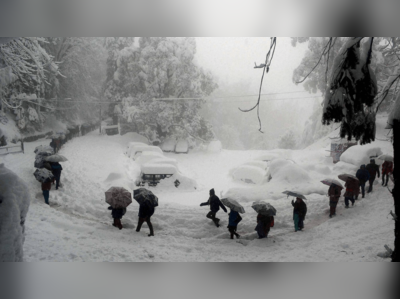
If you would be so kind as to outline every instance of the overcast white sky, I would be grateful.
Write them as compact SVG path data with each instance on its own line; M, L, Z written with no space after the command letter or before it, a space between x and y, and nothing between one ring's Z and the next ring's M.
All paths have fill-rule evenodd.
M262 73L262 69L254 69L254 63L260 64L265 62L266 55L270 46L270 37L201 37L196 39L197 43L197 60L200 66L211 71L222 80L232 83L239 81L247 81L251 82L254 93L258 93ZM305 90L300 85L296 86L292 81L292 75L293 71L300 63L306 49L308 45L302 44L292 48L289 37L282 38L278 37L277 42L276 49L269 73L264 76L263 93L267 93L301 91Z

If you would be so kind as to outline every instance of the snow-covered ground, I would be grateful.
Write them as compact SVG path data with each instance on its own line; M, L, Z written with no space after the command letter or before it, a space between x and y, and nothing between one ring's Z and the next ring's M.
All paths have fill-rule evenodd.
M50 141L44 140L25 144L25 153L3 156L0 162L13 171L29 186L32 200L26 220L26 236L24 246L24 261L388 261L377 257L377 253L384 251L384 245L393 246L393 221L388 214L393 208L393 200L389 191L380 185L380 179L375 182L374 191L349 209L345 210L342 196L334 219L330 219L327 193L328 187L319 182L326 178L336 178L339 173L356 170L360 167L343 161L334 165L327 151L330 139L325 138L304 150L244 151L225 150L213 152L200 152L192 151L187 154L164 153L166 157L177 159L181 174L197 181L197 189L176 188L165 183L149 188L159 197L159 204L152 219L156 237L147 237L148 229L146 223L139 234L135 230L137 221L138 205L135 201L131 204L122 220L125 229L119 230L111 225L112 219L103 193L111 186L122 186L131 191L136 188L135 180L141 169L136 162L124 155L128 142L133 141L131 134L111 136L100 135L96 131L84 136L73 139L62 148L61 153L70 160L64 163L61 178L63 188L50 190L50 207L44 204L40 186L33 176L34 148ZM205 216L208 212L208 207L199 207L200 203L207 201L210 188L215 189L218 196L229 191L243 197L241 202L246 211L238 228L241 239L230 240L227 228L228 216L221 210L217 215L221 220L221 227L217 228ZM280 165L270 173L273 179L262 185L255 185L233 180L229 173L233 168L265 155L279 157ZM259 199L266 200L276 208L275 227L271 229L268 239L258 240L254 229L256 225L256 213L251 207L251 202ZM294 233L291 200L281 193L286 190L299 191L306 195L308 208L304 231ZM384 153L393 154L390 142L377 140L374 144ZM379 118L377 138L383 139L386 132L383 128L387 119Z

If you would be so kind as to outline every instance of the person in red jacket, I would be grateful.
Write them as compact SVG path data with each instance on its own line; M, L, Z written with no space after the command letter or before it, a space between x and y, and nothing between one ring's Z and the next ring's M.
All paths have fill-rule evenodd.
M47 180L44 182L42 182L41 188L42 186L42 191L44 198L46 204L49 205L49 192L51 189L51 180Z
M329 217L331 218L336 215L336 207L338 203L339 199L341 195L341 190L344 189L335 184L332 184L329 189L328 191L328 195L330 200L329 204L330 208L330 213Z
M382 164L382 186L387 186L388 181L389 177L389 174L393 173L393 162L387 161L386 161ZM385 176L386 178L386 183L385 180Z

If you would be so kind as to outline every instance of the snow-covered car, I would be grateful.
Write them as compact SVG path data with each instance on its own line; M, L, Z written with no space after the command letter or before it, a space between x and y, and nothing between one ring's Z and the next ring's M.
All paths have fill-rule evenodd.
M258 184L262 184L267 181L267 175L266 171L261 168L257 166L245 165L243 165L236 168L232 175L235 180L239 180L243 181L247 183Z
M161 149L165 152L173 152L175 149L176 144L176 140L174 139L165 139L162 144L161 147Z
M159 183L161 179L168 178L177 173L177 169L174 165L166 164L161 164L147 163L143 165L142 165L140 177L140 180L135 184L138 186L145 186L146 182L149 186L155 186Z
M186 153L186 155L189 151L189 145L187 141L185 140L179 140L176 145L175 148L175 153Z
M249 161L243 164L246 165L247 165L259 167L264 170L266 171L268 168L268 163L264 161L254 160L253 161Z
M136 147L140 147L147 146L149 145L142 142L129 142L128 145L127 150L126 154L127 152L128 157L130 157L132 152L133 151L134 151Z
M156 159L163 158L164 156L158 152L146 151L144 151L134 160L141 165L147 163Z
M162 154L163 154L162 150L159 147L155 146L150 146L146 145L148 146L141 146L133 147L135 148L130 151L130 157L135 160L144 152L146 151L149 152L156 152Z
M171 158L165 157L159 157L161 158L156 158L151 160L151 163L154 164L169 164L174 166L177 167L177 160Z

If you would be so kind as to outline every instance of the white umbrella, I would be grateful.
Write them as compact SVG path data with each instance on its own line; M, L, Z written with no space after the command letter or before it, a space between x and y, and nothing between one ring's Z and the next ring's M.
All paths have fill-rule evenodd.
M304 195L301 194L297 192L289 191L285 191L281 193L283 193L289 195L287 196L292 196L297 197L302 199L307 200Z
M339 176L338 174L338 178L346 182L348 178L350 178L354 180L359 181L357 177L353 175L349 174L340 174Z
M333 184L334 184L342 188L344 187L342 185L338 180L334 179L325 179L321 181L324 184L330 186Z
M225 198L221 199L221 201L224 205L228 207L234 211L241 213L245 213L244 207L238 203L235 199L229 198Z
M40 182L42 183L48 181L48 180L52 180L54 176L53 176L52 172L44 168L40 169L36 169L36 171L34 173L35 178Z
M45 161L52 162L64 162L69 160L67 158L63 156L58 154L55 154L44 158Z
M376 158L378 159L386 161L393 162L393 156L385 154L381 155Z

